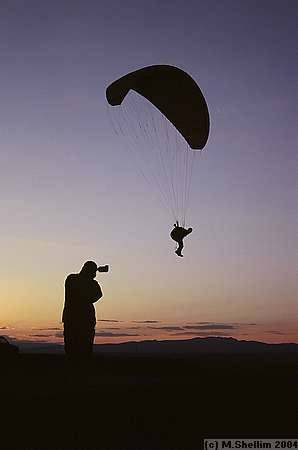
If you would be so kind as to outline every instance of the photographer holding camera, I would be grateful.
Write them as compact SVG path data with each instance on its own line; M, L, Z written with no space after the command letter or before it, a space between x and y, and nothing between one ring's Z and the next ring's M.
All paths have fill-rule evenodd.
M92 261L86 261L80 272L76 274L71 274L67 276L65 283L65 300L62 319L64 326L64 347L67 355L73 357L86 357L91 355L92 351L95 333L96 319L95 309L93 304L103 296L101 288L95 279L97 272L106 272L110 269L107 265L98 267L96 263Z

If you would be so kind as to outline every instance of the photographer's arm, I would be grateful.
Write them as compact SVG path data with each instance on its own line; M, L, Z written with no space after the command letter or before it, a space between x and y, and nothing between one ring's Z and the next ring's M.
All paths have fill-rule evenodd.
M94 280L93 291L91 296L90 294L90 298L92 302L93 303L94 303L100 299L102 298L103 294L100 286L97 281Z

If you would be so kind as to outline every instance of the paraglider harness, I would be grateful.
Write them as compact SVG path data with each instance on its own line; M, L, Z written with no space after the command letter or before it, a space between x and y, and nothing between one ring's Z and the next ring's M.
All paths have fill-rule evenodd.
M187 230L183 227L179 226L179 222L177 220L175 224L174 223L174 228L171 232L170 235L172 239L178 243L182 240L183 240L185 236L192 232L192 228L190 228Z

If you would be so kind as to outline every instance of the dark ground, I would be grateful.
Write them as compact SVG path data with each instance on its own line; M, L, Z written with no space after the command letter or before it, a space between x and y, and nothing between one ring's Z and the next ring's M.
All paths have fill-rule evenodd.
M121 355L96 355L90 365L82 364L71 371L62 355L37 355L23 354L12 364L1 362L1 426L0 449L45 450L51 449L80 450L98 449L107 450L191 450L203 448L202 438L213 437L246 438L290 438L298 436L297 379L297 355L232 355L226 356L206 355L193 359L178 359Z

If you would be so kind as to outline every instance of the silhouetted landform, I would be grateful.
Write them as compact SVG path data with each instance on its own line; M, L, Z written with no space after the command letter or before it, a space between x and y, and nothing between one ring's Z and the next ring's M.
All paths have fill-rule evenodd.
M201 353L195 358L180 358L159 354L154 355L130 353L115 354L107 353L96 353L90 362L69 365L64 355L52 354L21 354L10 364L2 364L0 372L1 424L0 448L4 450L153 450L197 450L203 448L203 438L287 438L297 436L297 405L295 401L297 390L297 353L269 352L259 353ZM216 343L235 347L248 344L231 340L213 339L201 340L201 345L211 343L216 349ZM200 340L191 340L199 345ZM183 341L187 346L192 341Z
M271 344L254 341L238 340L234 338L218 337L208 337L206 338L197 338L182 340L146 340L138 342L134 341L116 344L98 344L94 345L94 353L118 354L153 355L189 356L194 357L203 354L243 354L278 353L298 353L298 344L292 343ZM35 353L64 353L62 345L46 343L40 343L24 342L19 344L22 352Z
M25 341L21 341L16 343L19 345L20 351L22 353L42 353L49 354L47 353L56 354L64 354L64 346L59 344L55 344L44 342L40 343L40 342Z
M19 351L19 348L15 345L10 343L8 339L4 336L0 336L0 362L2 357L8 358L6 357L13 357L17 355Z
M150 340L138 342L129 342L118 344L105 344L97 346L96 351L112 353L116 352L123 353L159 354L174 355L182 355L189 354L193 355L210 354L219 354L223 353L236 354L276 353L298 352L298 344L291 343L289 344L270 344L254 341L237 340L233 338L215 337L209 337L207 338L196 338L184 340L165 340L161 341L155 340Z
M22 351L13 359L0 358L0 393L2 410L6 412L1 418L1 449L60 450L195 450L203 448L203 438L287 438L295 436L297 425L297 407L294 398L297 388L297 344L272 344L221 337L208 337L183 340L148 341L95 345L92 359L84 361L70 361L65 357L63 345L46 343L18 342Z

